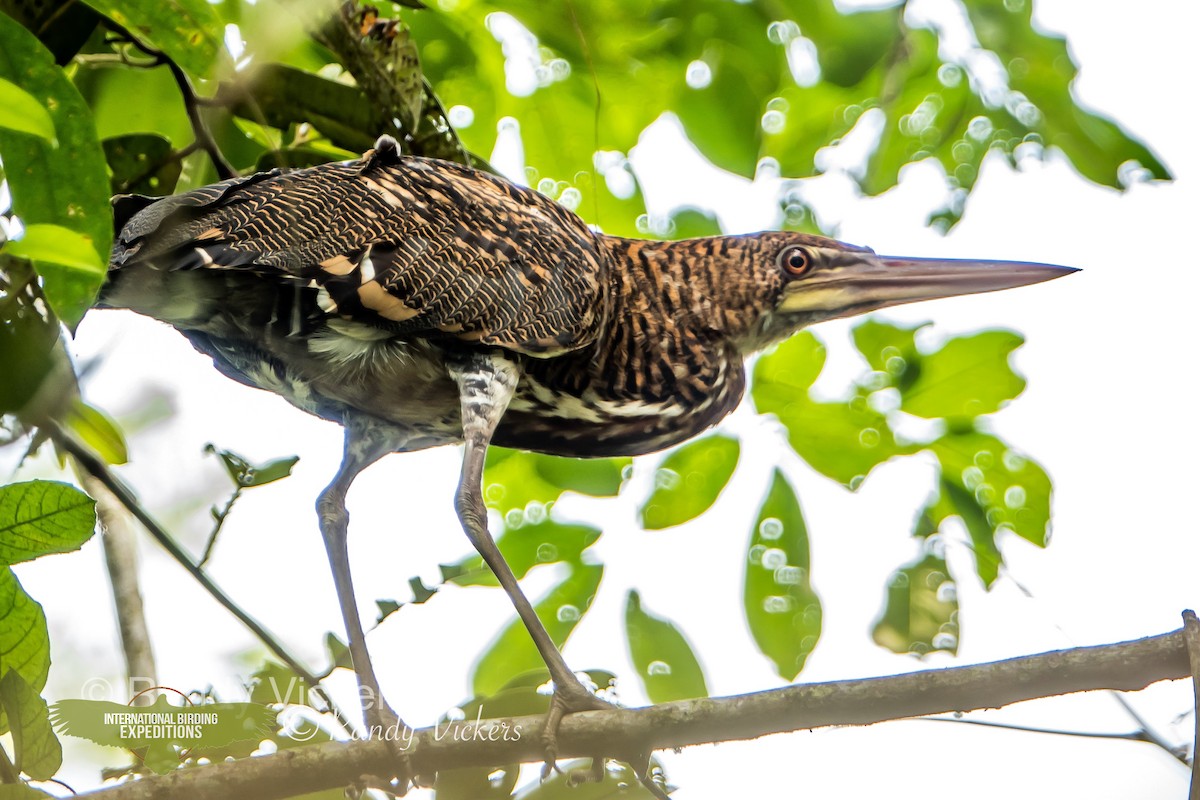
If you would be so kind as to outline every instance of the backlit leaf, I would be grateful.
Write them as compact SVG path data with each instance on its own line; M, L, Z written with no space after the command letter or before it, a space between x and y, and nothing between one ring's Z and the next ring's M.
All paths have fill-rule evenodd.
M822 612L820 600L811 587L808 534L800 506L794 491L780 471L776 470L769 490L752 528L747 551L744 590L744 606L749 628L761 652L773 662L780 677L791 682L802 669L821 633Z
M655 489L639 510L641 525L648 530L658 530L681 524L695 518L712 506L732 475L739 458L740 446L737 440L726 436L712 435L689 443L673 451L657 468Z
M638 591L630 591L627 596L625 614L626 637L635 670L651 702L658 703L691 698L709 696L702 668L687 640L679 629L671 622L653 615L643 609Z
M897 653L909 653L921 656L933 651L944 651L955 655L958 645L958 631L957 618L958 607L956 587L950 576L944 559L931 553L927 554L893 574L889 582L885 607L873 630L873 637L878 644Z
M31 560L40 556L77 550L93 535L96 521L95 501L74 487L63 483L41 480L34 480L0 487L0 564L13 564Z

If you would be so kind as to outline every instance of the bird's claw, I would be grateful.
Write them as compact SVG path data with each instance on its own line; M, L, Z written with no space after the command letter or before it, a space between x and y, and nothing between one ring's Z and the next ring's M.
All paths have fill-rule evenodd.
M373 738L378 730L378 738L386 742L392 754L394 767L390 779L374 775L362 775L346 792L351 797L359 797L363 790L370 788L385 792L390 797L404 797L411 786L415 786L415 775L413 771L410 756L404 745L405 737L398 735L389 735L389 731L402 732L407 725L383 702L380 708L367 710L367 738Z
M555 772L561 773L556 763L557 755L557 732L563 718L568 714L584 711L614 709L616 706L598 697L579 683L575 682L561 687L556 685L541 737L543 746L544 763L541 775L542 780L546 780ZM601 770L603 769L603 759L597 759Z

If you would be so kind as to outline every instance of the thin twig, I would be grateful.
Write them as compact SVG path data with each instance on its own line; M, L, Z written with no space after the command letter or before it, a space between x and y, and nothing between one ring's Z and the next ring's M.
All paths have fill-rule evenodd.
M171 72L183 99L186 113L195 138L196 145L207 154L221 180L238 177L239 173L225 157L217 144L200 112L202 101L186 73L179 65L164 52L144 43L125 27L109 19L104 19L103 24L126 40L132 46L153 59L155 63L145 66L166 65Z
M57 446L72 456L83 471L93 476L104 485L131 514L142 524L156 541L223 607L246 627L278 658L313 690L346 733L351 735L355 734L355 726L336 705L321 686L318 678L272 634L259 622L240 607L223 591L203 569L199 567L162 526L145 510L129 488L108 469L107 465L73 437L52 423L48 429Z

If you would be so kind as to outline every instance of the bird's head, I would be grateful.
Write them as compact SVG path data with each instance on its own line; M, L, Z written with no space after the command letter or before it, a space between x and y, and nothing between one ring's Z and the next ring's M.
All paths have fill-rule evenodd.
M784 232L766 232L743 238L759 296L757 306L762 309L739 342L744 351L757 350L808 325L825 320L851 316L891 306L925 300L1008 289L1053 279L1077 271L1073 268L1037 263L1005 261L878 256L873 250L814 235Z

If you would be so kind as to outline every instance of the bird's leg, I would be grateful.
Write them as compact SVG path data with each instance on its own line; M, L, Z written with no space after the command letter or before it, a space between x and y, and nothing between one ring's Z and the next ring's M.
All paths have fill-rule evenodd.
M482 475L488 444L513 395L520 376L518 366L498 354L472 356L449 365L449 372L459 386L465 450L461 476L456 493L456 508L465 533L508 595L550 673L555 689L543 736L548 764L552 764L555 755L557 727L564 715L575 711L605 709L612 706L598 698L582 684L569 667L540 620L488 530L487 511L482 495Z
M353 587L349 563L347 537L349 515L344 501L350 486L360 472L394 449L394 441L385 436L381 429L347 420L345 427L345 444L343 460L333 480L321 493L317 502L319 523L326 548L348 641L348 646L359 685L367 738L378 736L395 743L401 767L399 777L401 795L407 788L408 780L405 754L399 749L405 724L384 700L368 651Z

